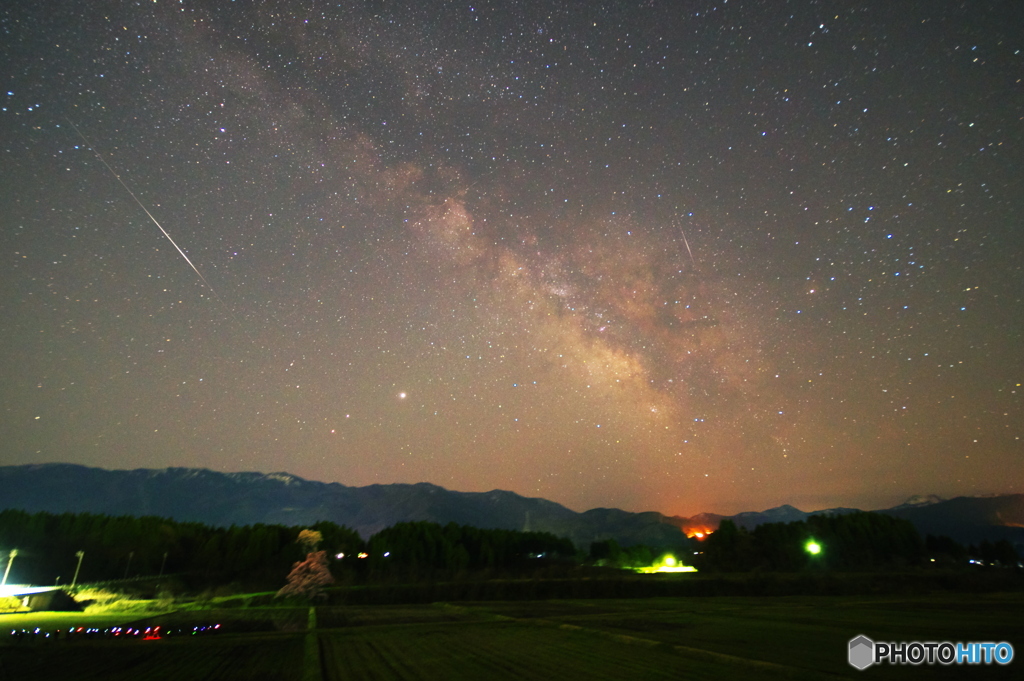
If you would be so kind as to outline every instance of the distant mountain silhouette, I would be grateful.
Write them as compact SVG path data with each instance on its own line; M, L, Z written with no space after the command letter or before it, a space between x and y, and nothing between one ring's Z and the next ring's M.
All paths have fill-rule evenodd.
M899 505L889 509L880 509L875 512L907 519L915 525L922 537L931 534L937 536L946 535L963 544L976 544L984 540L995 541L1005 538L1024 550L1024 494L981 497L962 497L946 500L934 495L916 495ZM764 523L801 521L812 515L836 515L857 512L858 509L840 507L805 513L789 504L759 512L743 512L730 517L737 526L751 530ZM682 518L683 526L699 526L714 530L725 516L702 514L689 519Z
M897 506L886 510L894 511L912 508L917 508L943 502L945 499L936 495L916 495L909 498L904 502Z
M500 490L475 493L452 491L429 483L373 485L356 487L307 480L285 473L224 473L192 468L109 470L70 464L56 463L0 467L0 509L12 508L35 512L87 512L111 515L158 516L218 526L264 524L303 526L324 519L357 530L364 538L402 521L452 522L479 527L550 532L571 539L578 548L587 550L591 542L613 538L621 545L672 546L682 544L684 536L714 531L725 516L705 512L688 518L652 512L632 513L617 509L599 508L579 513L551 501ZM934 497L913 497L895 508L879 511L910 520L923 534L948 535L963 543L1006 538L1024 547L1024 494L989 497L961 497L947 501ZM739 513L731 518L740 526L751 530L762 523L800 521L813 514L785 505L764 511ZM838 508L812 512L816 514L850 513L857 509Z
M812 515L839 515L861 511L860 509L839 507L810 512L804 512L790 505L784 505L760 512L743 512L730 517L734 523L740 527L751 530L762 524L769 523L780 523L799 522L805 520Z
M662 546L680 544L683 534L659 513L630 513L616 509L595 509L581 514L546 499L524 497L509 491L496 490L480 493L457 492L427 483L374 485L359 487L305 480L286 473L225 473L189 468L110 470L58 463L0 467L0 508L14 508L34 512L86 512L113 515L152 515L218 526L264 524L299 526L325 519L352 528L366 538L383 529L403 521L451 522L485 528L542 531L569 538L585 551L591 542L613 538L625 546L641 543Z
M804 520L809 514L802 511L790 505L785 505L760 512L742 512L731 517L736 526L752 529L761 524L779 522L795 522Z
M995 541L1006 539L1019 546L1024 546L1024 494L981 497L961 497L929 503L905 504L881 512L908 520L914 524L922 535L946 535L964 544L974 544L984 540Z

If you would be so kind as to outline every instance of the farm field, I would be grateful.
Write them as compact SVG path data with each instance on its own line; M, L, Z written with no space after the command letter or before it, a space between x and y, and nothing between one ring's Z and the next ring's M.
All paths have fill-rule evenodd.
M193 638L184 636L155 641L72 640L17 642L0 637L0 679L323 679L584 679L865 678L895 679L916 673L932 678L1020 678L1024 640L1020 623L1024 593L891 597L733 597L584 600L369 606L321 606L310 617L307 608L254 608L182 611L116 623L182 627L219 621L223 633ZM918 669L884 665L859 672L846 664L846 643L859 633L880 641L1010 641L1018 656L1011 665L940 666ZM0 616L0 629L68 626L74 614L41 613L33 615ZM102 626L113 623L106 613Z
M859 673L846 663L846 647L850 639L861 633L877 641L1009 641L1017 651L1024 650L1024 631L1020 623L1024 594L1006 594L913 596L909 597L786 597L679 599L647 599L641 603L625 600L551 601L540 603L489 603L473 606L494 615L514 617L521 622L533 621L546 626L575 627L607 642L618 637L635 645L662 644L685 661L688 679L695 661L710 661L721 678L769 678L777 674L794 678L861 678L864 673L876 678L902 678L913 671L905 667L883 665ZM1008 666L934 666L922 671L930 678L1021 678L1020 658Z

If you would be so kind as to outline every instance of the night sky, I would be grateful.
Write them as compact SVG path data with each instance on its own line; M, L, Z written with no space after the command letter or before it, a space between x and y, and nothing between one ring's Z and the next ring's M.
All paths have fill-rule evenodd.
M0 464L64 461L109 468L205 467L222 471L277 471L349 485L423 481L462 491L510 490L583 510L599 506L680 514L759 510L789 502L803 509L893 506L913 494L1024 493L1024 3L1008 0L865 2L652 0L643 2L158 2L11 2L0 11L3 89L0 93Z

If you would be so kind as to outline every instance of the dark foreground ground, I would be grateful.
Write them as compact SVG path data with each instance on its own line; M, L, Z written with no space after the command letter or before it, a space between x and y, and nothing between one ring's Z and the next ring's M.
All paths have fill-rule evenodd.
M220 623L218 633L193 636L185 633L156 640L75 639L28 637L16 640L6 635L15 619L0 615L0 681L14 680L265 679L323 680L362 679L561 679L765 679L1024 678L1024 628L1021 623L1024 593L954 594L887 596L813 596L665 598L326 606L314 608L239 608L174 612L134 622L138 625L191 630L193 626ZM898 667L885 665L858 671L847 664L847 642L861 633L877 641L1008 641L1015 647L1016 659L1008 665ZM35 614L36 626L67 629L75 615ZM26 626L26 616L18 616L17 628ZM100 624L107 626L115 617L108 614Z

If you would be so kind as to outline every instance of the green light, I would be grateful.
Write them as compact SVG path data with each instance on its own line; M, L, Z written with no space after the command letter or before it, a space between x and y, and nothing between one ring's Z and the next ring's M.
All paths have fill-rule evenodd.
M812 555L816 555L821 552L822 548L816 541L810 540L805 546L806 551Z
M648 567L640 567L632 568L635 572L648 574L653 573L672 573L697 572L696 568L684 565L670 554L666 554L658 561L654 564Z

